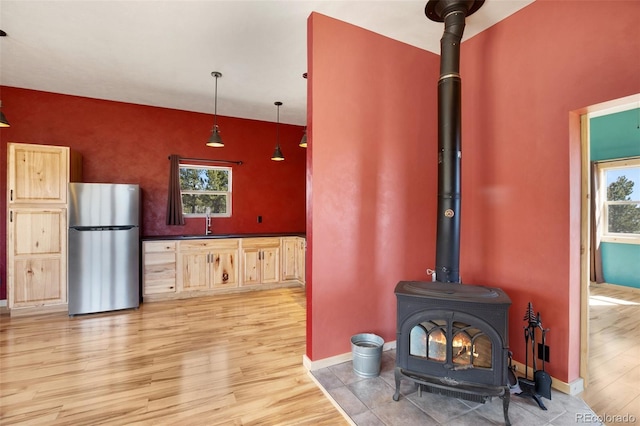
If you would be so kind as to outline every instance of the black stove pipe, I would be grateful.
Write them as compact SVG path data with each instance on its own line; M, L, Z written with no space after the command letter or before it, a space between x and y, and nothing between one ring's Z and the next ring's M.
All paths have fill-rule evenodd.
M438 209L436 251L436 282L460 283L459 270L460 244L461 173L461 81L459 72L460 54L460 45L465 25L465 18L480 8L485 0L430 0L424 10L428 18L445 24L444 33L441 40L441 52L440 75L438 87Z

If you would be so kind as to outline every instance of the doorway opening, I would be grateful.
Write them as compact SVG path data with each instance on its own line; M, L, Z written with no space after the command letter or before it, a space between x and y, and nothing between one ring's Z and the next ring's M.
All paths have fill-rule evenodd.
M640 419L640 414L632 401L640 399L640 392L632 382L631 372L640 370L640 362L637 357L640 344L631 335L624 333L624 328L637 329L640 319L640 289L603 283L598 285L592 281L593 266L590 255L600 242L596 237L598 233L590 227L592 212L597 211L590 202L596 194L591 185L593 171L591 165L591 136L590 120L594 118L631 110L638 110L637 139L640 148L640 94L630 96L591 106L571 113L571 141L576 142L579 133L581 176L581 224L580 333L581 337L580 360L580 376L584 381L585 389L580 396L600 415L607 413L626 413ZM629 384L630 392L623 391L626 379ZM628 398L620 398L621 393L628 394ZM572 147L577 148L573 142Z

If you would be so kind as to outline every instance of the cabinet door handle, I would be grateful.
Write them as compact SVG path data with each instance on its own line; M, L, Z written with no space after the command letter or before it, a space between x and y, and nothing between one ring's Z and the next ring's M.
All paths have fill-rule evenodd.
M13 189L11 189L10 192L10 201L13 201Z
M13 211L10 211L10 220L8 221L13 222Z

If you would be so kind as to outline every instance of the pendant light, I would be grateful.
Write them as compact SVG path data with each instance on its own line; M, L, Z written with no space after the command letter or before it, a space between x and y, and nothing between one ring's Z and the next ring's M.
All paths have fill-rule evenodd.
M217 123L217 82L219 77L223 77L221 73L214 70L211 74L215 79L214 117L214 124L211 136L205 146L214 147L224 147L224 144L220 135L219 130Z
M10 124L1 110L1 100L0 102L0 127L10 127Z
M0 127L10 127L10 124L1 110L1 100L0 102ZM6 31L0 30L0 37L6 37L7 35Z
M276 135L276 139L277 143L275 148L274 153L271 159L275 161L283 161L284 157L281 151L279 141L279 110L280 106L284 103L277 101L273 104L277 106L277 118Z
M305 126L305 128L304 133L299 143L299 146L305 148L307 147L307 130Z
M305 126L304 132L302 137L299 143L299 147L306 148L307 148L307 127ZM307 79L308 75L308 73L306 72L302 74L303 79Z

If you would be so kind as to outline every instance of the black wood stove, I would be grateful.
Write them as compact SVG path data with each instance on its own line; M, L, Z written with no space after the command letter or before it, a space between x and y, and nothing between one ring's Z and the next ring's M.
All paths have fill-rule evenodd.
M435 393L484 403L494 397L503 397L505 421L509 425L508 410L510 394L508 383L508 310L512 302L501 289L453 283L402 281L396 286L397 308L396 362L395 375L396 390L393 398L397 401L400 395L400 381L407 378L418 384L419 395L424 390Z
M460 48L466 17L476 12L485 0L429 0L425 9L426 16L433 21L444 22L444 33L441 40L440 77L438 83L438 202L435 282L400 281L396 286L397 312L396 366L395 371L396 390L393 398L397 401L400 396L400 384L403 379L408 379L418 384L418 394L427 391L484 403L495 396L503 399L505 423L509 425L508 410L510 391L508 380L508 310L512 302L501 289L462 284L459 275L461 183L461 80L459 72Z

